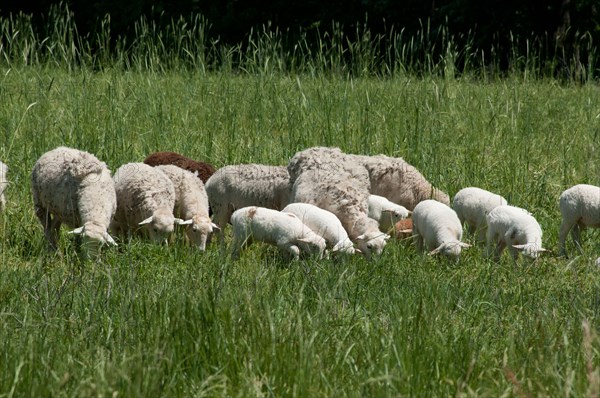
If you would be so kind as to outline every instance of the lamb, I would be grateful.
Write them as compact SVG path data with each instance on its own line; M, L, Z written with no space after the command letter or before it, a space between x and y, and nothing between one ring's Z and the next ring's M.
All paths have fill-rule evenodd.
M301 221L296 215L262 207L250 206L236 210L231 217L231 222L233 226L233 244L232 259L238 259L241 248L250 244L254 241L260 241L277 246L280 250L291 255L294 260L298 260L301 251L322 258L326 245L325 239L314 232Z
M4 211L6 207L6 200L5 195L4 193L8 185L8 177L7 179L8 168L6 164L0 161L0 212Z
M337 217L333 213L310 204L304 203L293 203L286 206L282 211L296 215L300 220L314 232L325 239L328 248L331 248L332 252L338 252L348 254L354 254L355 250L353 245L346 231Z
M365 168L350 159L338 148L315 147L298 152L293 156L288 165L292 187L292 192L290 198L291 203L297 202L308 203L329 211L336 215L361 253L369 260L373 253L380 256L390 235L380 232L378 222L368 217L369 176Z
M477 241L484 241L487 226L486 219L486 215L497 206L502 205L507 205L506 199L499 195L477 187L468 187L460 190L454 197L452 208L455 210L462 225L466 225L468 229L471 233L477 233Z
M141 232L146 234L156 243L166 242L167 235L173 232L175 224L184 225L193 224L193 219L184 220L174 217L173 212L175 204L175 190L172 182L161 170L142 163L128 163L121 166L113 177L117 200L117 208L111 225L111 229L122 236L135 231L138 226L143 226Z
M175 152L164 151L162 152L156 152L149 155L147 157L143 162L144 163L151 166L166 165L173 165L197 174L198 178L205 184L211 176L215 173L216 169L211 164L194 160Z
M441 253L447 256L458 260L462 249L470 247L470 245L461 241L463 230L462 225L455 211L446 205L436 200L428 199L420 202L414 208L412 217L413 225L413 236L417 251L422 253L424 244L430 255Z
M516 262L520 252L526 257L533 259L538 258L542 252L548 251L542 247L542 230L536 219L526 210L521 208L508 205L496 206L486 217L487 227L487 250L488 256L492 256L492 252L494 245L494 260L498 262L503 251L506 246Z
M43 227L45 237L51 248L56 251L61 223L75 229L70 232L82 236L86 251L84 255L96 254L102 244L117 245L107 231L117 206L116 194L110 171L105 164L88 152L61 146L45 153L36 161L31 174L32 193L35 212Z
M592 227L596 228L600 227L600 187L584 184L578 184L564 191L560 196L559 201L559 205L562 216L562 221L559 231L559 255L567 255L566 251L565 242L568 234L571 233L575 245L581 250L580 239L580 230L588 227Z
M213 231L213 229L219 230L218 226L213 224L209 216L208 207L209 207L208 198L203 183L192 172L185 170L173 165L160 165L156 167L166 175L172 181L175 191L175 199L174 216L187 220L192 220L191 224L186 225L186 234L190 242L196 245L201 251L205 251L207 239Z
M372 156L358 155L349 155L354 161L364 166L368 172L370 185L370 194L379 195L387 198L387 199L412 211L419 202L428 199L434 199L446 205L450 204L449 196L444 192L436 188L414 167L401 158L390 157L383 155Z
M229 222L234 211L248 206L257 206L281 211L289 202L290 189L289 180L289 175L285 166L275 166L255 164L228 165L220 169L208 180L205 187L208 195L210 206L213 212L213 221L222 228ZM221 244L225 238L220 234Z
M368 216L379 222L379 229L383 232L389 233L394 227L396 223L402 219L408 218L412 213L403 206L395 204L384 197L377 195L369 195L368 200Z

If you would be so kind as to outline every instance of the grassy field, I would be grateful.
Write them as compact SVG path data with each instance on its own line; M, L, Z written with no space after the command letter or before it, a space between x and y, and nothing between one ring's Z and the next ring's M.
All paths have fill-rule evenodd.
M2 63L0 68L0 159L9 164L8 208L0 217L0 397L42 396L297 396L302 397L361 396L598 396L600 389L600 276L594 261L600 254L599 231L584 233L584 253L565 259L549 255L535 262L487 261L480 246L466 251L458 264L416 254L410 242L390 242L381 257L370 263L361 258L286 263L274 248L255 244L235 263L214 244L203 254L188 247L180 236L170 247L158 247L137 239L104 252L99 262L81 262L66 234L61 238L61 256L46 252L41 226L34 215L29 182L32 165L42 153L62 144L93 152L114 171L123 163L142 160L150 152L169 149L220 166L239 163L285 164L295 152L314 145L337 146L351 153L403 156L436 185L452 195L464 186L478 186L503 194L512 204L530 209L543 227L545 247L556 250L560 214L556 202L561 191L577 183L600 184L600 91L597 84L567 85L518 73L492 80L403 74L383 77L350 77L346 74L166 70L153 68L69 67L59 63Z

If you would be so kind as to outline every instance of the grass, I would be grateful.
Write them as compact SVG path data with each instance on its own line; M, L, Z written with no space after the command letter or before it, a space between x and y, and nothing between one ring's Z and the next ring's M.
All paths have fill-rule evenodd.
M597 396L599 388L600 281L594 259L600 255L597 230L584 233L584 253L567 259L546 256L535 263L513 262L506 255L498 265L486 259L480 246L468 250L458 264L416 254L410 243L390 242L381 258L369 263L360 258L286 263L274 248L255 244L235 264L215 245L202 254L186 246L180 238L166 248L135 239L103 253L99 262L81 262L72 243L63 232L60 256L46 251L41 227L33 212L29 178L33 164L42 153L62 144L93 152L115 170L123 163L142 160L150 151L172 150L221 166L238 163L285 164L296 151L315 145L338 146L349 152L403 156L437 186L451 194L471 184L503 194L511 203L530 209L544 228L544 246L556 250L559 219L557 197L563 189L580 182L600 185L598 150L600 92L595 82L568 86L547 78L534 79L520 73L493 80L426 74L418 77L409 73L352 77L340 66L335 73L308 68L302 73L282 73L265 68L265 48L259 54L247 54L255 69L162 68L140 61L132 66L68 67L63 62L4 62L0 69L0 158L9 165L8 209L0 218L0 397L47 396ZM335 57L323 49L322 56Z

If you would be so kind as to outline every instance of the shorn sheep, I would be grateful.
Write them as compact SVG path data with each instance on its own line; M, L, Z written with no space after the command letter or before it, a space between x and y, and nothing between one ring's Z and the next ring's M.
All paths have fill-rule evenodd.
M596 228L600 227L600 187L584 184L578 184L566 190L560 195L559 202L559 206L562 216L562 220L559 231L559 255L567 255L565 241L570 231L573 239L573 240L578 249L581 250L580 234L580 230L588 227L592 227Z
M397 222L410 216L412 212L406 209L405 207L392 202L386 198L378 195L369 195L368 200L368 213L369 217L378 221L380 230L387 233L393 230L394 227Z
M8 168L6 164L0 161L0 212L4 211L6 207L6 204L5 191L8 185L8 178L7 176L8 172Z
M458 191L454 197L452 207L456 212L461 223L466 226L471 233L476 233L478 241L482 242L485 241L487 224L486 219L486 215L497 206L503 205L507 205L506 199L499 195L477 187L467 187Z
M155 167L167 175L173 184L175 191L175 200L174 215L185 220L192 220L192 223L185 226L186 235L189 241L203 251L205 250L208 237L212 234L213 229L219 230L219 227L212 222L209 216L208 207L209 207L208 198L203 183L192 173L173 165L160 165Z
M82 235L87 255L96 253L99 247L104 244L115 245L114 241L107 231L117 206L115 189L109 170L106 165L90 153L67 147L59 147L43 154L36 162L33 168L31 177L33 201L36 215L43 226L46 239L52 248L56 249L61 223L65 224L73 229L70 233Z
M298 260L301 252L314 255L322 259L326 244L325 239L314 232L308 227L295 215L261 207L249 206L235 211L231 218L233 229L233 243L232 258L237 259L242 248L247 246L256 240L277 246L280 250L290 255L294 260Z
M127 163L119 168L113 177L117 198L117 207L111 229L122 236L137 231L141 225L144 232L156 243L166 243L167 235L173 232L175 224L185 225L193 223L191 219L185 221L174 217L173 212L175 204L175 190L172 182L161 170L142 163Z
M336 215L361 253L369 260L373 253L379 256L382 252L390 235L380 232L378 222L368 217L369 176L366 169L359 164L351 160L338 148L315 147L298 152L293 156L288 165L292 187L292 192L290 198L291 203L297 202L308 203L329 211Z
M292 203L285 207L282 212L290 213L295 215L314 232L325 239L327 246L334 253L355 254L355 249L346 231L335 214L310 204L304 203Z
M215 173L216 169L211 164L194 160L175 152L165 151L152 153L142 162L151 166L166 165L173 165L189 171L196 174L200 180L204 183Z
M470 245L461 241L463 230L462 226L455 211L446 205L436 200L424 200L415 206L412 217L413 225L413 235L416 248L418 252L422 252L424 245L431 256L440 253L444 255L458 260L462 249L470 247Z
M541 253L547 251L542 246L542 231L541 227L535 218L526 210L521 208L508 205L496 206L486 217L487 227L487 252L489 257L493 254L495 261L499 261L501 255L505 247L516 262L520 253L531 259L535 259L539 257Z

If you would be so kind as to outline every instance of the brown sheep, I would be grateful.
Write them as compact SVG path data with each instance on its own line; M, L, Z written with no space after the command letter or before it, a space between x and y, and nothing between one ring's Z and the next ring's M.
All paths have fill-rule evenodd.
M412 219L408 218L404 219L398 221L395 225L394 232L395 237L399 240L404 240L409 238L412 236L412 232L413 226Z
M166 165L174 165L197 174L204 184L215 172L217 170L210 164L203 162L199 162L174 152L163 151L165 152L156 152L149 155L143 162L144 163L151 166Z

